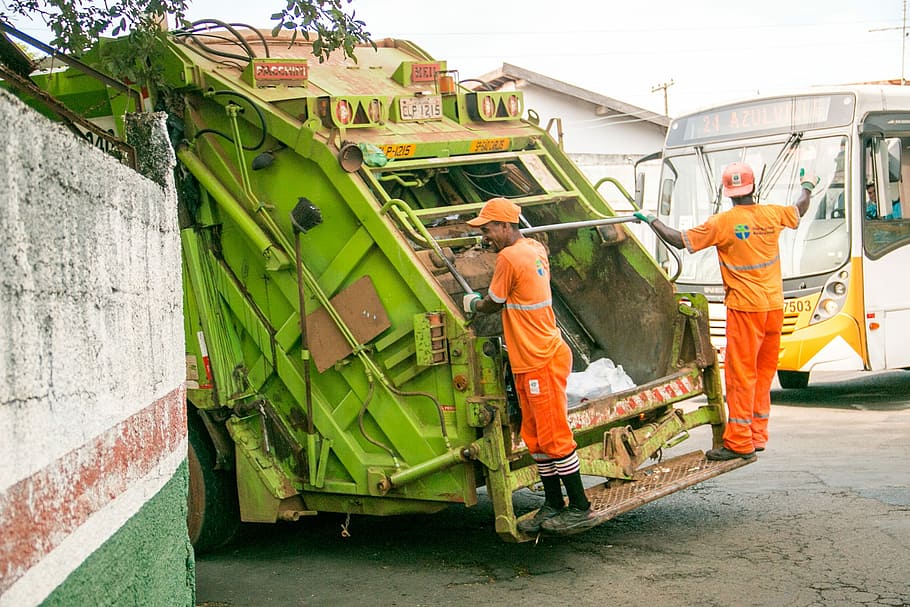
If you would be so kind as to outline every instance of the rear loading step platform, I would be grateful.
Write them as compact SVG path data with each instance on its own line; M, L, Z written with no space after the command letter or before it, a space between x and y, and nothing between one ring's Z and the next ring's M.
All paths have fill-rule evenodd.
M722 461L707 460L703 451L695 451L690 453L676 457L639 469L634 473L632 481L614 480L586 489L586 493L598 525L644 504L690 486L753 462L758 459L745 460L738 458L734 460ZM569 535L580 531L572 530L564 534Z

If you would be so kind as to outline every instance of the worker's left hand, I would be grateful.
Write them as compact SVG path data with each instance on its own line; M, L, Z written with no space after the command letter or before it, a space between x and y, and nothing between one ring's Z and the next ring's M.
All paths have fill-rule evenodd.
M657 217L652 214L647 214L642 211L636 211L632 215L641 221L643 221L648 224L650 224L657 220Z
M475 313L477 304L483 297L477 292L473 292L463 295L463 310L467 313Z
M802 188L807 190L811 192L820 182L820 177L810 173L806 173L801 170L800 184Z

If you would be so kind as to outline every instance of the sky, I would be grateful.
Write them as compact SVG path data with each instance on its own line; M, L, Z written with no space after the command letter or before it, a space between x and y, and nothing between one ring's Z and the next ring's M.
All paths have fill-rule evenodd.
M396 37L412 41L465 78L479 77L508 63L656 112L679 116L711 104L816 85L892 79L910 78L910 66L902 60L905 18L907 0L762 0L744 3L718 0L445 0L353 0L349 5L374 38ZM271 15L286 6L285 0L189 0L189 20L213 18L271 29Z

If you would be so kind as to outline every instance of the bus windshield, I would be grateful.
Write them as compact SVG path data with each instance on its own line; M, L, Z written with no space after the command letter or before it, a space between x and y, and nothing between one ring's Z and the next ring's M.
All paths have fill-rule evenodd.
M662 174L659 215L667 224L682 231L700 225L713 214L731 208L732 202L720 193L720 176L727 165L736 161L748 163L754 169L761 204L793 205L800 193L799 170L803 169L820 177L820 183L813 193L809 209L796 230L784 230L780 238L782 275L785 279L828 272L841 266L849 258L849 238L847 216L848 192L845 188L846 137L836 136L800 141L796 136L771 144L738 147L708 152L665 156ZM682 270L677 282L695 284L722 284L715 247L693 253L681 250Z

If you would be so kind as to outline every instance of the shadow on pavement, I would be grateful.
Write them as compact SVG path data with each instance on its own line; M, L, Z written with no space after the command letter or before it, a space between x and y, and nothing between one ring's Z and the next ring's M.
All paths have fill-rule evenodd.
M844 373L826 372L811 375L808 388L783 390L775 383L771 393L772 404L777 405L800 407L820 407L838 409L853 409L875 411L897 411L910 409L910 372L902 370L875 373Z

